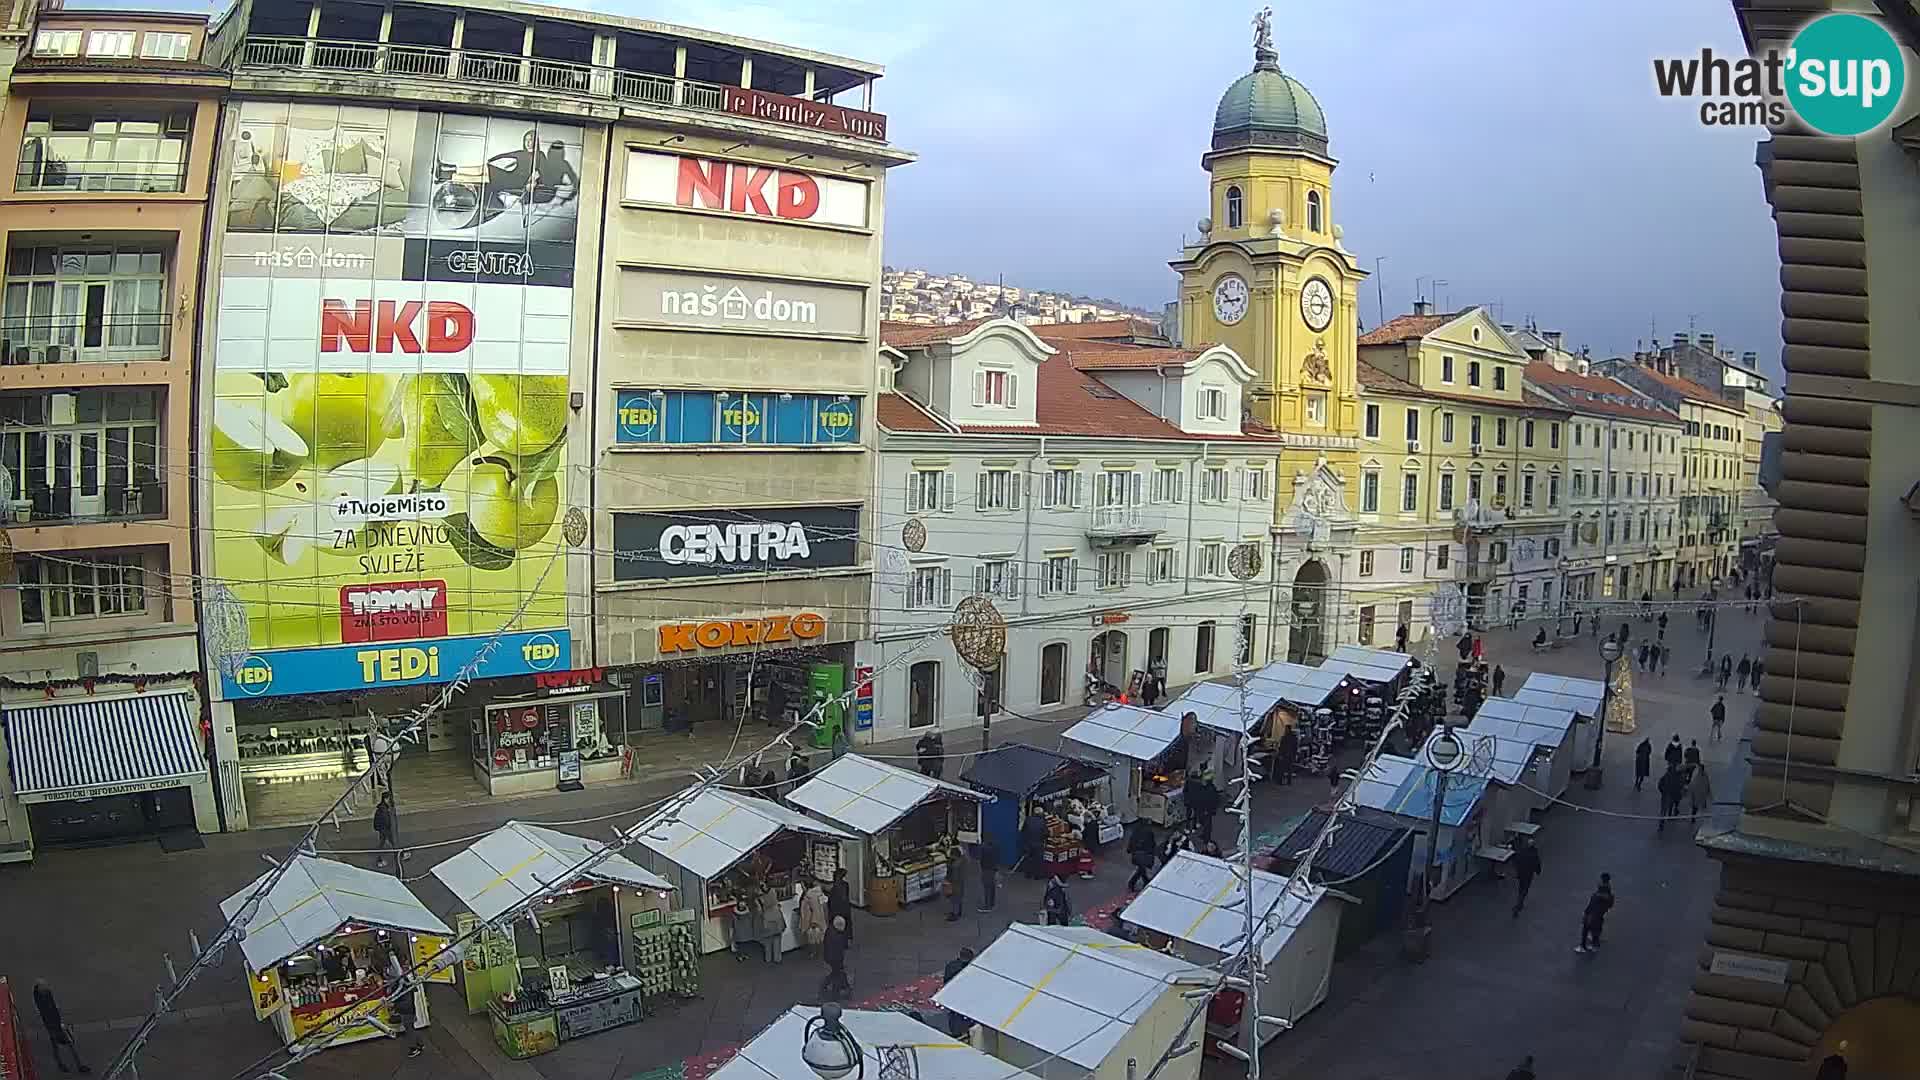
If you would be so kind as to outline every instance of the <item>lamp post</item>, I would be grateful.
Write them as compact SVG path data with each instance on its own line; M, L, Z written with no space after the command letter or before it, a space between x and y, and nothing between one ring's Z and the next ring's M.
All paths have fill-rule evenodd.
M1723 579L1716 576L1710 582L1711 587L1707 595L1707 615L1708 639L1706 650L1706 662L1709 667L1712 661L1715 631L1717 627L1717 619L1718 609L1714 605L1717 595L1723 584Z
M1596 730L1592 758L1585 779L1585 785L1588 790L1598 790L1602 781L1602 753L1607 717L1612 691L1612 673L1615 663L1623 656L1624 646L1610 635L1600 642L1599 651L1603 664L1603 694L1599 716L1595 718Z
M1441 729L1427 745L1423 755L1436 773L1434 794L1420 889L1416 897L1417 903L1405 942L1405 953L1409 959L1422 963L1430 953L1430 895L1433 888L1445 799L1450 775L1464 760L1464 749L1458 737L1453 734L1452 727L1443 717Z

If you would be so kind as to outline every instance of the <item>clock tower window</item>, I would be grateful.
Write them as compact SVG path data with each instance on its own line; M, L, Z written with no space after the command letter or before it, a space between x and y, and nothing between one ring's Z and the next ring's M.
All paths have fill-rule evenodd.
M1244 202L1241 190L1238 186L1230 186L1226 189L1225 198L1226 220L1228 229L1238 229L1244 226Z
M1323 231L1322 220L1322 204L1320 194L1316 191L1310 191L1307 195L1307 230L1316 233Z

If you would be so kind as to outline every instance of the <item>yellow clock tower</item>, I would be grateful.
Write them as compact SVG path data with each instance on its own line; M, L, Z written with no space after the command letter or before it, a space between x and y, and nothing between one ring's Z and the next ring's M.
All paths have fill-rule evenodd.
M1347 494L1356 482L1355 445L1361 420L1356 378L1356 295L1366 274L1341 242L1341 229L1333 224L1332 173L1325 116L1306 87L1280 70L1266 12L1255 18L1254 67L1225 90L1215 114L1210 150L1201 161L1210 176L1209 214L1199 222L1200 238L1170 265L1181 274L1179 319L1183 344L1218 343L1232 347L1257 373L1247 403L1253 419L1282 433L1289 443L1282 462L1282 483L1305 474L1336 475Z

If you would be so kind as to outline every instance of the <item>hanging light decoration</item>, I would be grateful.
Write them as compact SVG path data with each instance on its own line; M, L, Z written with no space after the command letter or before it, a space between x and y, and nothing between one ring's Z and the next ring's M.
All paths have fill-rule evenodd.
M250 632L246 608L229 586L222 582L215 582L206 589L202 603L202 613L208 646L220 671L231 678L251 656Z

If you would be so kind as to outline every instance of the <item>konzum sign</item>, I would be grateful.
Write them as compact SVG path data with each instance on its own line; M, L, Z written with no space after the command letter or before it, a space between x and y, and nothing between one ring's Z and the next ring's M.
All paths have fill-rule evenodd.
M628 155L625 198L633 202L770 219L778 221L864 228L868 223L868 186L864 183L761 164L632 150Z
M658 651L661 655L748 646L792 644L817 640L826 634L826 618L818 613L801 612L793 614L778 614L756 618L661 624L658 630Z

